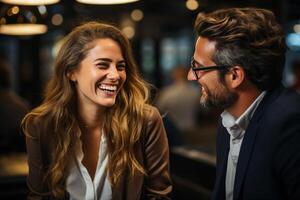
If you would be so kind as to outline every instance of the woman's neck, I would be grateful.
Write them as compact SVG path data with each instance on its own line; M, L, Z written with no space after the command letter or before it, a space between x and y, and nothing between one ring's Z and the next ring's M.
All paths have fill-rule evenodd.
M79 110L78 111L80 122L82 126L85 130L92 130L101 129L103 124L104 116L105 109L98 107L86 105L84 106L79 106Z

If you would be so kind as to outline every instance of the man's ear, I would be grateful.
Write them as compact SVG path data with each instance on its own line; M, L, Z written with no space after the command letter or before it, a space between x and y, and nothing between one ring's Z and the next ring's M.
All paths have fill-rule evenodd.
M239 66L233 66L230 70L230 77L229 77L231 85L232 88L236 88L240 86L243 82L245 78L245 72L243 68Z

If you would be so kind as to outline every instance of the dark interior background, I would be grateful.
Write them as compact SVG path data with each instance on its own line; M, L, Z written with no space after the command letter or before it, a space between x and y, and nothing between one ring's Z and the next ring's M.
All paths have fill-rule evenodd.
M11 66L10 70L13 91L29 102L31 109L41 103L44 85L52 74L53 61L61 40L73 27L85 21L98 20L114 24L122 29L129 25L134 27L135 33L130 40L133 46L134 54L143 77L157 88L154 92L154 102L156 92L170 83L169 73L176 66L180 64L189 68L190 59L193 53L196 36L193 31L193 23L198 13L212 11L219 8L236 7L258 7L270 9L275 13L279 21L283 25L286 35L289 48L283 82L288 86L290 82L290 66L293 60L300 58L300 29L297 34L293 28L295 24L300 24L300 0L198 0L199 8L193 11L186 9L185 0L141 0L134 3L118 5L87 5L79 3L74 0L61 0L58 4L46 5L47 15L37 20L48 25L48 32L42 35L28 36L16 36L0 35L0 54L7 58ZM178 147L171 147L171 170L174 183L174 199L209 199L214 182L215 158L214 154L215 144L215 129L219 111L214 110L198 112L198 129L190 135L186 134L186 143ZM9 176L3 173L0 177L0 199L24 199L27 191L25 181L25 176ZM133 9L140 9L144 15L143 20L135 22L129 17ZM61 25L53 25L50 18L59 13L64 18ZM0 2L0 18L4 16L6 10L13 6ZM21 7L19 9L37 9L37 7ZM0 168L3 163L0 159Z

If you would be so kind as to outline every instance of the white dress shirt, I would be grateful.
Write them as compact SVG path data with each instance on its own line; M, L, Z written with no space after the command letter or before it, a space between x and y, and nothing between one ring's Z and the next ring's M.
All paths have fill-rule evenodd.
M108 160L106 140L104 134L102 134L98 154L99 155L95 175L93 181L86 168L82 163L82 160L84 156L82 149L82 144L80 140L77 149L76 156L71 162L70 166L69 173L66 180L66 189L70 196L70 200L112 200L112 195L111 186L108 178L106 168Z
M234 180L235 182L236 167L238 162L239 154L243 139L245 132L254 113L258 106L262 100L266 93L264 90L255 100L239 118L237 119L228 112L226 110L221 114L222 120L222 124L227 130L230 135L230 147L228 155L227 166L225 185L226 199L227 200L233 200Z

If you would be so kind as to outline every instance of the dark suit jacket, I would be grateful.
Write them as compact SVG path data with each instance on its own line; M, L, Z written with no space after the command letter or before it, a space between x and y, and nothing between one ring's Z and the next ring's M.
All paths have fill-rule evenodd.
M129 178L127 173L124 173L115 187L112 187L112 199L115 200L162 199L169 199L172 188L169 170L169 154L168 143L165 131L160 114L154 107L145 108L146 115L144 122L143 131L141 137L138 141L135 149L137 161L143 165L148 173L146 177L140 173L137 173L133 178ZM43 133L36 129L36 132L34 138L30 137L26 137L28 155L29 173L27 180L27 183L30 190L28 199L32 200L43 199L53 199L48 187L42 182L45 172L45 171L52 159L51 150L54 146L50 135L45 132Z
M267 92L267 93L255 112L245 133L240 152L236 172L234 188L234 200L277 200L300 199L300 96L294 92L283 88ZM225 180L230 137L226 129L225 129L220 122L217 137L217 159L216 180L212 200L220 200L225 199Z

